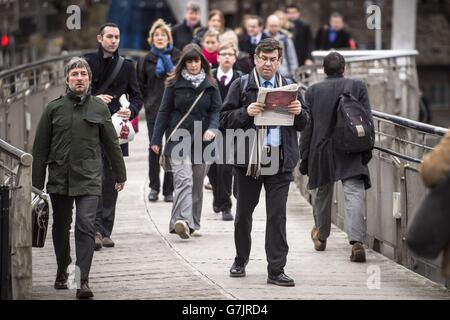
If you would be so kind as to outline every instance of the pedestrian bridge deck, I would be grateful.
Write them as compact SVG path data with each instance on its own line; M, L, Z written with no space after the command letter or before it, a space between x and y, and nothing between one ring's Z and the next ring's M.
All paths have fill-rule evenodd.
M203 208L201 236L183 240L176 235L168 233L171 204L161 201L154 203L148 203L147 158L148 142L145 123L140 124L141 131L129 148L131 156L127 158L128 180L124 191L120 192L114 231L112 237L116 244L116 248L105 248L95 253L90 276L90 285L97 299L450 299L449 290L417 274L371 250L367 250L367 263L357 264L349 261L350 249L344 232L333 225L326 252L315 252L310 237L310 231L313 224L311 207L300 195L294 184L292 184L288 200L287 235L290 248L285 272L296 281L296 287L286 288L266 284L266 263L264 247L265 209L264 193L254 214L252 251L245 278L229 278L228 271L234 257L233 222L222 221L221 216L212 212L212 192L205 191ZM53 283L56 272L56 264L50 230L45 248L33 248L33 299L75 299L75 290L53 290ZM75 254L72 232L72 259Z

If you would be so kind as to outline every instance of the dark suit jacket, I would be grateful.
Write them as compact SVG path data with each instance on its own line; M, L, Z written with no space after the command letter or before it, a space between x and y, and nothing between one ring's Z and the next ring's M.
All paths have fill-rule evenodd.
M253 65L253 58L255 51L257 45L252 44L251 42L251 38L249 35L245 34L239 38L239 46L240 50L248 53L251 61ZM261 40L268 38L269 38L269 36L263 32L262 35Z
M185 45L186 45L192 42L194 37L194 34L197 29L202 27L200 23L198 24L193 28L191 28L187 25L185 20L182 21L182 22L178 24L173 27L172 32L174 46L180 50L181 52Z
M320 28L318 32L316 38L316 50L321 50L340 49L351 48L350 41L351 37L349 33L344 30L340 30L337 34L336 38L334 42L330 42L328 35L329 31L329 27L324 28Z
M249 116L247 112L248 105L256 101L259 88L257 85L252 71L249 75L248 85L243 95L241 91L241 78L237 79L233 82L226 98L224 102L220 116L220 130L231 129L242 129L246 131L249 129L256 129L254 122L254 118ZM302 131L305 127L308 121L308 113L307 109L303 107L301 113L295 117L293 126L281 126L281 133L283 144L283 160L282 172L292 172L299 161L299 149L297 135L297 131ZM238 139L238 142L234 144L235 166L247 168L250 156L250 148L254 142L249 139ZM240 152L245 151L245 163L238 163L236 156ZM283 86L287 84L287 80L282 77Z
M118 51L115 52L112 59L108 60L106 66L103 59L103 51L100 46L97 53L87 54L85 57L92 71L92 80L91 87L92 95L107 94L113 96L113 100L108 105L111 115L117 112L121 106L119 100L122 94L127 94L130 102L131 119L135 118L138 114L143 104L143 100L137 80L136 69L133 61L129 59L125 59L121 69L109 87L103 92L99 92L103 83L108 79L113 71L118 59L119 55ZM128 144L122 144L121 146L124 156L128 156Z
M306 24L300 20L295 20L294 23L293 36L293 40L295 47L298 59L299 66L304 65L306 59L313 60L311 53L313 50L313 46L314 46L312 34L310 26Z

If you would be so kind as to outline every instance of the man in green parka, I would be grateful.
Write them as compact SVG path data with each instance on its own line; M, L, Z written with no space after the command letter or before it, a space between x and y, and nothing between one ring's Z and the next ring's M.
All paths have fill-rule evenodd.
M55 289L67 289L68 276L67 269L71 262L69 241L73 204L76 203L76 223L75 227L76 263L79 280L76 298L83 299L94 297L88 282L95 244L95 226L96 210L102 186L102 170L101 149L102 145L110 161L116 182L115 189L121 191L126 180L126 170L116 131L113 126L108 108L102 101L89 93L92 74L89 65L83 58L75 57L64 68L67 86L66 94L48 104L43 113L37 128L33 149L33 172L32 177L33 187L43 190L48 165L47 191L50 195L53 209L52 237L58 266L55 284Z

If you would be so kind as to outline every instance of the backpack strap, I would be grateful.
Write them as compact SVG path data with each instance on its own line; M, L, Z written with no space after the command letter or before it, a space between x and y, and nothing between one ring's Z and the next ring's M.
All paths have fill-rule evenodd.
M351 79L348 79L345 84L344 86L344 90L343 93L347 93L351 94L353 86L353 82L355 82Z

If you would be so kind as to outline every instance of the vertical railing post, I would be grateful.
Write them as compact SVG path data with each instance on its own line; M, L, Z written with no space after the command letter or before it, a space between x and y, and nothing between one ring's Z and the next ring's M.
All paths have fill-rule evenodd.
M6 300L10 299L10 256L9 213L9 207L10 203L9 198L9 191L10 191L8 186L0 186L0 300Z
M31 199L31 162L24 164L23 160L17 174L18 180L16 185L21 186L12 191L12 205L11 230L13 231L11 235L11 276L13 300L27 299L31 299L32 287L32 217L30 209Z

